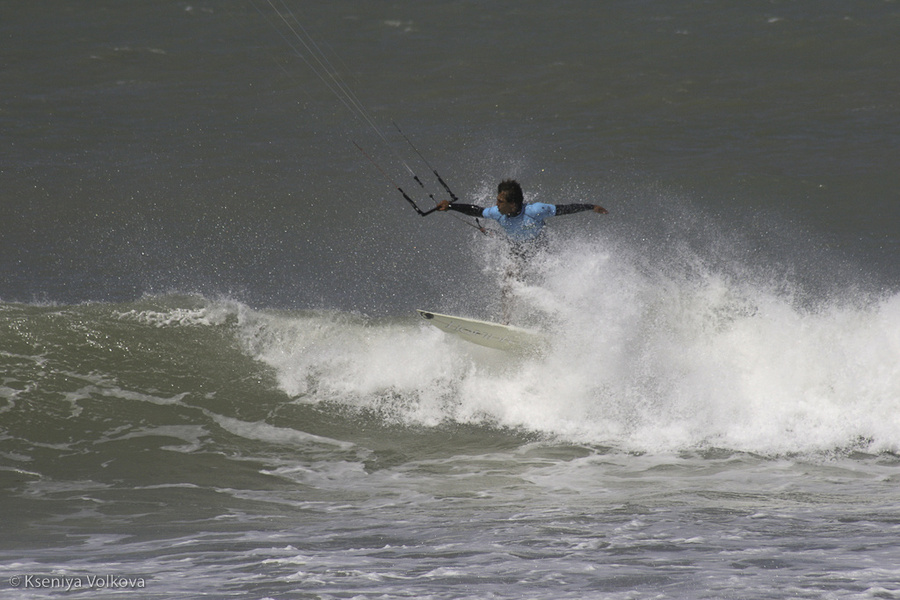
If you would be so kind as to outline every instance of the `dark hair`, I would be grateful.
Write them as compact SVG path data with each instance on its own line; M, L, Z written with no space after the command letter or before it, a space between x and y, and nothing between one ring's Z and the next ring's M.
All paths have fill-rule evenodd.
M522 189L519 183L515 180L511 179L507 179L500 182L498 186L498 194L505 194L507 198L518 206L522 205L524 201L524 197Z

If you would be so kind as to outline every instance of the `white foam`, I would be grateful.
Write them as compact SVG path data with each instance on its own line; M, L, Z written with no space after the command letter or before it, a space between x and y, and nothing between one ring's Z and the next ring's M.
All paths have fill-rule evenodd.
M131 431L113 439L117 440L133 439L147 437L153 437L170 438L182 440L185 444L163 446L161 449L189 454L202 448L204 440L209 436L209 432L201 425L165 425L163 426L144 427Z
M853 447L876 451L900 451L900 295L864 301L834 299L803 307L784 289L710 268L701 261L651 270L594 240L542 257L536 280L517 288L522 310L551 331L553 343L544 356L521 359L468 345L413 319L382 323L336 314L276 315L247 311L239 325L250 353L274 368L281 389L305 402L327 401L378 411L397 421L429 425L450 421L518 427L582 443L610 444L637 451L664 452L687 448L720 447L762 453L814 452Z
M336 446L342 449L351 449L355 446L350 443L319 436L289 428L276 427L262 422L248 422L233 418L206 412L217 424L231 433L248 439L264 441L278 444L301 445L315 444L319 445Z
M373 325L361 319L344 315L322 313L299 316L246 313L241 321L247 346L256 357L275 368L280 387L289 394L310 402L330 401L393 413L398 419L434 424L447 418L443 406L453 395L455 382L461 374L459 361L454 359L454 352L439 331L413 326L408 322Z
M188 307L172 307L157 309L132 309L128 311L114 313L116 317L124 321L132 321L159 328L181 326L207 326L222 325L240 307L236 303L225 301L206 303L204 300L204 306Z

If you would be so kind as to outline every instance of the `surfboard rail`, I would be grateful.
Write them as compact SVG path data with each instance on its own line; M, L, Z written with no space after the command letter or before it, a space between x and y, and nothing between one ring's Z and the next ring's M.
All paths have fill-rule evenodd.
M524 351L538 347L543 343L543 337L540 332L524 328L457 316L416 309L419 315L433 325L441 330L472 343L490 348L507 351Z

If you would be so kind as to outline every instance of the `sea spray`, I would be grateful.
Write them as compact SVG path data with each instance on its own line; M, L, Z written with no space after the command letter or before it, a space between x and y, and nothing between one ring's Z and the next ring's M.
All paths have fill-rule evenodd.
M446 421L515 428L572 442L611 445L632 451L658 452L717 447L768 454L855 448L876 452L897 450L900 437L900 377L898 373L900 300L896 295L864 302L826 299L816 305L798 304L794 295L760 277L735 277L736 266L720 271L695 256L680 269L668 265L653 271L605 241L573 240L552 248L535 263L536 278L515 288L522 311L550 332L552 342L544 354L521 358L471 346L409 318L382 321L338 313L279 314L249 313L240 326L252 355L274 368L281 389L304 402L326 402L380 413L393 422L432 426Z

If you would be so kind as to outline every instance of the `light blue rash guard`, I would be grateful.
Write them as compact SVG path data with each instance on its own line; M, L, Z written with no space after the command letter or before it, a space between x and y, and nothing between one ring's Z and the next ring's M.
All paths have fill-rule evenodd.
M517 246L537 239L543 228L545 219L549 217L576 213L595 209L594 204L562 204L558 205L536 202L529 204L524 204L520 213L511 217L501 214L497 205L485 208L471 204L456 203L448 205L447 210L453 210L474 217L481 217L495 220L499 223L513 243Z
M518 215L511 217L501 214L497 206L493 206L483 209L482 217L496 220L505 231L511 240L515 242L525 242L533 240L540 234L545 224L544 219L557 215L557 207L552 204L537 202L523 205L523 209Z

